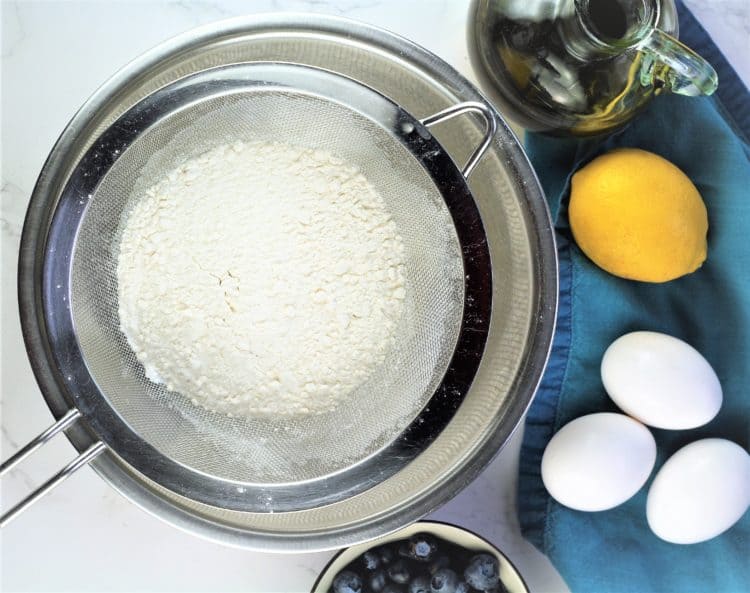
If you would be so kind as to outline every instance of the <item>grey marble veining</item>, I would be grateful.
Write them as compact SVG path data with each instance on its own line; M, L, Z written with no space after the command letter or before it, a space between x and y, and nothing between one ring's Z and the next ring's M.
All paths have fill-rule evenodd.
M746 86L750 87L750 2L746 0L685 0L685 4L690 8L724 54L728 58L730 63L744 81Z

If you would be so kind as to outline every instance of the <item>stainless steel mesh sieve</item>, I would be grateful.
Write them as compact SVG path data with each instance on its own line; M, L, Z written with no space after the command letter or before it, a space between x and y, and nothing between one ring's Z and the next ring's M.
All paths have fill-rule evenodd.
M344 76L302 65L254 63L215 68L169 84L133 107L102 133L70 177L52 224L45 278L46 313L55 357L76 403L103 442L143 474L170 489L208 505L242 511L273 512L309 509L349 498L396 473L433 441L464 397L480 361L491 313L490 260L481 220L462 175L426 127L469 110L486 117L485 149L495 130L482 104L463 104L420 121L377 92ZM386 360L330 413L285 417L233 418L193 405L187 394L169 393L163 385L149 381L120 328L116 272L122 228L134 204L178 166L212 148L239 140L283 142L328 152L357 167L380 194L403 239L405 250L406 303ZM481 145L465 169L469 171L481 155Z
M168 41L120 70L82 106L53 148L36 185L27 211L19 259L19 304L26 348L43 396L58 422L2 467L6 470L62 430L81 455L30 498L34 500L87 462L105 481L141 508L182 529L227 544L267 550L319 550L358 543L395 530L428 513L462 489L485 467L517 426L538 384L551 343L556 307L556 263L553 234L542 191L518 142L500 116L462 76L434 55L403 38L362 23L318 15L264 15L214 23ZM444 255L460 246L463 271L461 329L451 337L450 314L433 334L455 344L449 361L432 360L421 381L439 381L427 403L401 431L353 457L346 468L304 466L325 476L294 483L276 482L286 469L265 475L268 487L243 491L246 472L234 467L225 479L192 467L200 464L187 448L181 452L188 465L163 453L172 443L155 446L136 431L124 397L116 408L99 385L125 368L132 386L139 380L138 369L97 350L99 343L107 343L110 353L118 347L101 337L115 333L106 313L107 286L89 282L89 307L102 310L86 315L83 295L73 296L71 271L86 258L74 239L82 233L99 185L117 181L116 169L141 158L127 148L138 144L146 151L150 126L164 119L163 145L186 129L168 122L182 110L206 117L248 107L239 95L251 92L260 101L263 94L240 75L236 87L225 81L223 91L192 85L195 96L176 109L153 100L164 89L176 90L194 75L231 73L223 67L283 63L333 72L362 84L342 87L343 95L317 87L300 92L305 85L295 82L300 102L322 97L329 113L362 122L385 144L376 143L377 154L391 153L395 159L416 159L411 182L419 193L422 180L429 191L408 196L436 202L443 214L429 212L425 225L448 212L454 229L439 231ZM104 281L111 252L89 252L90 274ZM119 187L133 193L146 182L149 163L141 162L144 180L120 178ZM101 246L117 241L116 207L110 214L109 236L95 238ZM155 411L161 395L139 393L131 405L147 404ZM294 511L267 512L300 505L296 498L305 488L304 501L319 505ZM309 135L312 119L288 122L290 128ZM468 185L445 151L472 171ZM81 335L88 334L88 358L110 361L100 366L85 359ZM349 94L355 87L373 100L360 105ZM487 138L486 119L498 129L493 139ZM78 317L87 316L89 327L82 333ZM467 110L480 114L444 119ZM477 165L476 146L487 150ZM204 141L220 139L206 128ZM277 79L275 95L287 97ZM427 130L410 113L430 125L443 122ZM172 421L162 416L141 423ZM441 283L441 295L453 294ZM379 406L375 418L386 412ZM374 98L381 93L391 101Z

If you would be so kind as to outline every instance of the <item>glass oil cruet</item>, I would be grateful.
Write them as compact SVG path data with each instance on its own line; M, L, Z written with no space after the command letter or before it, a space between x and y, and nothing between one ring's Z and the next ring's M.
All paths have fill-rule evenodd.
M470 13L469 46L472 62L485 88L506 114L528 129L562 135L586 136L610 132L627 122L654 96L665 91L691 96L710 95L717 88L718 78L711 65L676 39L678 24L673 0L474 0Z

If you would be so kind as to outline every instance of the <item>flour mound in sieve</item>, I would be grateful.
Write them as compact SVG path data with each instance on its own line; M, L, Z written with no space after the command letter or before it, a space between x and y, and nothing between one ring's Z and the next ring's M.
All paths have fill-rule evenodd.
M405 307L404 244L382 198L356 168L323 151L270 142L238 142L215 148L181 165L146 191L126 217L122 231L117 271L120 326L148 378L208 409L233 416L312 414L331 410L380 366L393 342L395 329Z

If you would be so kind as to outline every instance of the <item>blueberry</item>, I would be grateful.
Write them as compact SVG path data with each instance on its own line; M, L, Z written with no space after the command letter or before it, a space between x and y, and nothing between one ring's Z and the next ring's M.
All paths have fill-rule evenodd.
M457 575L452 569L442 568L433 575L431 581L431 593L455 593L459 581Z
M380 593L384 588L386 584L386 574L384 570L379 570L371 575L369 583L370 589L375 593Z
M485 591L494 587L499 584L499 566L497 558L489 554L478 554L473 556L464 572L464 578L470 586L481 591Z
M441 555L436 558L430 564L428 569L431 575L436 573L440 569L450 567L450 558L446 555Z
M422 561L428 561L434 553L436 546L426 539L412 541L412 550L415 558Z
M408 593L431 593L430 578L423 575L421 575L414 578L409 585Z
M364 553L362 557L365 568L369 571L373 571L377 569L380 565L381 560L379 554L373 550L369 550Z
M508 593L507 589L506 589L502 583L498 583L498 584L484 591L483 593Z
M410 573L409 568L403 560L399 559L388 567L388 575L392 581L398 584L405 584L409 582L411 576Z
M399 551L400 555L416 560L424 562L430 561L437 550L437 544L429 535L423 534L416 534L410 538L406 544L401 547Z
M464 581L462 581L457 584L456 588L455 593L470 593L470 586ZM489 592L484 592L487 593Z
M378 549L379 556L380 554L380 559L382 564L388 564L394 559L395 555L392 549L385 546L383 546Z
M334 593L362 593L362 581L360 577L352 571L344 570L336 576L333 582L333 589Z

